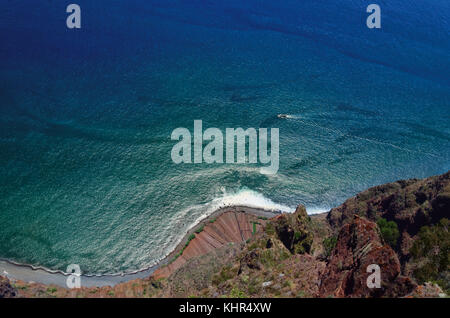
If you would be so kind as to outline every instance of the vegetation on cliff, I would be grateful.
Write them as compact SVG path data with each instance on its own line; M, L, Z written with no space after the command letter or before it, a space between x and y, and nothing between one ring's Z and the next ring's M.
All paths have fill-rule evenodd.
M19 296L34 297L276 297L435 297L444 291L449 292L450 238L448 230L450 209L450 173L425 179L400 181L368 189L325 214L308 216L304 207L300 205L293 214L282 214L270 219L249 215L245 213L228 211L200 225L175 252L173 262L160 269L151 277L108 287L71 290L57 287L0 280L0 292L9 297ZM371 289L366 286L367 268L371 264L380 265L383 279L380 288Z
M311 249L313 241L313 236L310 228L311 220L309 216L307 215L305 207L300 205L293 214L283 214L274 221L275 230L278 238L291 253L298 254L303 254L311 252Z
M323 240L323 245L325 253L325 256L328 257L332 254L331 253L334 249L337 243L337 237L335 236L330 236L332 237L328 237Z
M394 248L396 247L399 236L399 232L397 224L393 221L388 221L384 218L380 218L377 222L377 224L380 229L381 234L385 242L389 244L390 246Z
M334 231L352 220L354 213L373 221L377 221L384 240L394 248L401 262L401 271L403 275L412 277L419 283L430 281L438 282L440 286L448 291L450 278L448 243L449 237L447 221L450 215L450 171L442 175L419 180L415 179L399 181L371 188L349 199L340 206L331 210L327 217L331 227Z
M414 271L414 277L416 277L419 283L424 283L428 281L433 281L439 284L448 294L450 291L450 277L449 273L450 263L450 242L449 227L450 223L449 219L443 218L438 224L431 226L425 226L420 229L417 240L414 243L410 251L413 258L417 265Z

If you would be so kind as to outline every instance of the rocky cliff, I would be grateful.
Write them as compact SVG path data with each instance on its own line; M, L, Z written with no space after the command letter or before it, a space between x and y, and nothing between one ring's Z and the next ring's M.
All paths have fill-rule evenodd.
M368 189L325 214L308 216L304 207L300 205L294 213L279 215L270 219L235 210L226 211L204 221L189 233L175 251L171 254L167 264L159 268L151 277L120 284L113 287L85 288L74 290L17 281L11 283L6 279L0 280L0 297L211 297L437 297L449 292L450 236L448 231L450 208L450 173L425 179L400 181ZM380 270L380 286L367 285L374 266Z
M0 298L10 298L14 297L18 294L16 288L15 288L12 286L7 278L3 277L0 276Z
M450 171L442 175L419 180L415 179L409 180L403 180L371 188L349 199L340 206L331 210L326 217L335 234L344 225L352 221L355 214L377 223L381 228L384 240L394 249L398 256L401 264L401 274L415 278L420 284L430 280L437 282L446 290L450 290L450 276L449 272L450 260L450 236L448 232L450 213Z
M417 286L410 278L400 275L400 262L396 254L389 245L384 244L377 225L373 222L367 220L355 215L352 222L344 225L341 229L339 233L336 246L333 250L325 270L321 273L320 296L349 297L381 297L379 296L391 297L404 296L410 294ZM381 285L377 288L368 288L367 281L369 275L367 271L371 265L378 266L380 271L380 281Z

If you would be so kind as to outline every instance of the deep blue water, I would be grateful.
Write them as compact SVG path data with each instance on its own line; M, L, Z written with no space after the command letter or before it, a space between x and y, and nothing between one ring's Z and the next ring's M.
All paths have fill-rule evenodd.
M151 265L171 250L189 227L216 208L226 204L244 204L288 210L302 202L311 213L335 206L367 187L399 179L425 177L450 170L450 2L446 0L377 1L382 11L382 29L369 29L365 26L367 1L316 0L312 1L224 0L156 1L132 0L101 1L75 0L82 8L82 29L70 30L65 27L67 2L59 1L3 0L0 6L0 257L62 270L70 263L80 264L83 272L100 273L130 271ZM194 119L202 119L204 127L280 128L280 171L274 176L261 175L256 165L175 165L171 159L171 132L178 127L193 128ZM277 119L279 113L291 115L286 119Z

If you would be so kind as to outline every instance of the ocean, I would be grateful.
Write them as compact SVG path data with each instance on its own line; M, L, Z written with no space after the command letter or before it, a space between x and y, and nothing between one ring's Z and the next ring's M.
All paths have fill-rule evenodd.
M61 1L3 0L0 6L0 258L64 271L69 264L79 264L83 272L93 274L126 273L154 265L172 250L189 228L218 208L229 205L243 205L290 212L299 204L306 205L309 214L326 211L368 187L401 179L426 177L450 170L450 2L446 0L377 1L381 9L381 29L366 28L368 1L314 0L307 1L229 0L164 0L159 1L131 0L98 1L74 0L81 7L82 29L67 29L66 3ZM204 128L279 128L280 143L279 170L275 175L261 175L258 164L174 164L171 158L171 132L181 126L193 131L194 120L202 120Z

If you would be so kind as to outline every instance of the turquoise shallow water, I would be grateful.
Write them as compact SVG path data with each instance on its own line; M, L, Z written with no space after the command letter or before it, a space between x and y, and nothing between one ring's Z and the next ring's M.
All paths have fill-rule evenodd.
M77 31L65 29L65 5L42 1L34 10L25 10L29 1L14 1L1 5L0 94L0 257L61 270L73 263L80 264L83 271L90 273L113 273L131 271L152 265L173 249L180 238L195 222L222 205L244 204L289 211L301 202L310 213L327 210L367 187L399 179L440 174L450 169L450 80L449 4L444 1L418 1L413 4L380 2L384 11L382 31L364 28L365 9L362 1L350 1L343 5L338 1L284 2L278 5L264 1L229 2L211 1L206 4L195 1L134 1L112 1L110 7L79 0L83 12L83 28ZM178 127L193 129L194 119L202 119L204 128L211 127L275 127L280 129L280 170L275 176L261 175L256 165L175 165L171 160L171 132ZM279 113L289 114L287 119L276 118Z

